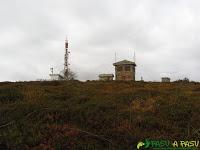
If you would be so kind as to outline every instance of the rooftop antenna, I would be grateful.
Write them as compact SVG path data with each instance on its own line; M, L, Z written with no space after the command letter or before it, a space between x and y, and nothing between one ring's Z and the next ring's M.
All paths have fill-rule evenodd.
M116 56L117 58L116 54L117 55L115 51L115 64L116 62Z
M136 55L134 50L134 61L136 64Z
M64 63L64 79L67 80L69 79L69 64L68 60L69 56L68 45L68 40L66 36L65 45L65 50Z

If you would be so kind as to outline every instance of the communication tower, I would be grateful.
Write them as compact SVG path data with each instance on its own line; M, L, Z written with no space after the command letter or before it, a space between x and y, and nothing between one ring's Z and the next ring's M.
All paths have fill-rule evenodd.
M69 80L69 71L70 73L69 66L69 59L68 61L69 57L69 53L70 53L68 50L68 40L66 37L65 44L65 50L64 63L64 78L65 80Z

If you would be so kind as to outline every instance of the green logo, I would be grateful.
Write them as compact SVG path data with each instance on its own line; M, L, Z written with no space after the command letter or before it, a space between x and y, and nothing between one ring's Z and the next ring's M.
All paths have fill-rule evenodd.
M151 140L147 139L143 142L138 142L137 147L138 150L141 149L149 149L149 148L153 150L159 150L157 149L168 150L198 150L200 146L200 142L199 140L195 141L196 140L192 141L193 140L186 141L182 140L178 141L162 140Z

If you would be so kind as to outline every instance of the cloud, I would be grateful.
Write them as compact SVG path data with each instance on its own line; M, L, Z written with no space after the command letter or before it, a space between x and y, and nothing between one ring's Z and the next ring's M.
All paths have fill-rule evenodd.
M56 73L63 69L64 45L64 41L67 34L69 40L70 58L70 68L77 72L79 80L97 79L99 73L114 73L114 69L112 65L114 61L114 54L116 51L118 60L126 59L133 60L133 50L136 50L137 60L137 73L136 78L139 79L142 75L145 80L155 80L159 81L162 74L170 74L173 81L179 78L188 77L199 82L200 64L199 66L200 46L199 42L200 38L200 12L199 8L200 4L198 0L191 1L183 0L170 0L166 1L154 0L103 0L99 1L87 0L83 1L79 0L37 0L33 1L29 0L22 0L19 2L9 0L0 2L0 16L1 20L0 37L0 69L4 71L0 76L0 81L9 80L13 81L20 80L34 80L40 78L48 78L49 68L54 66Z

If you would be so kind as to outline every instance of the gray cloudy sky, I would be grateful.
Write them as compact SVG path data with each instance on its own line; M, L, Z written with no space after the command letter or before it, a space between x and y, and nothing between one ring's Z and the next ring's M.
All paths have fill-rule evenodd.
M145 80L160 80L160 76L165 75L169 75L174 80L180 78L187 77L193 80L200 81L200 20L200 0L0 0L0 81L11 81L26 80L47 79L50 72L50 67L54 67L57 72L63 68L64 46L64 41L67 34L69 42L70 56L70 66L74 72L76 72L79 80L97 79L99 73L114 73L114 69L112 65L114 61L114 55L117 51L117 60L121 60L125 59L132 60L134 51L136 51L137 61L137 73L136 77L138 81L142 75Z

